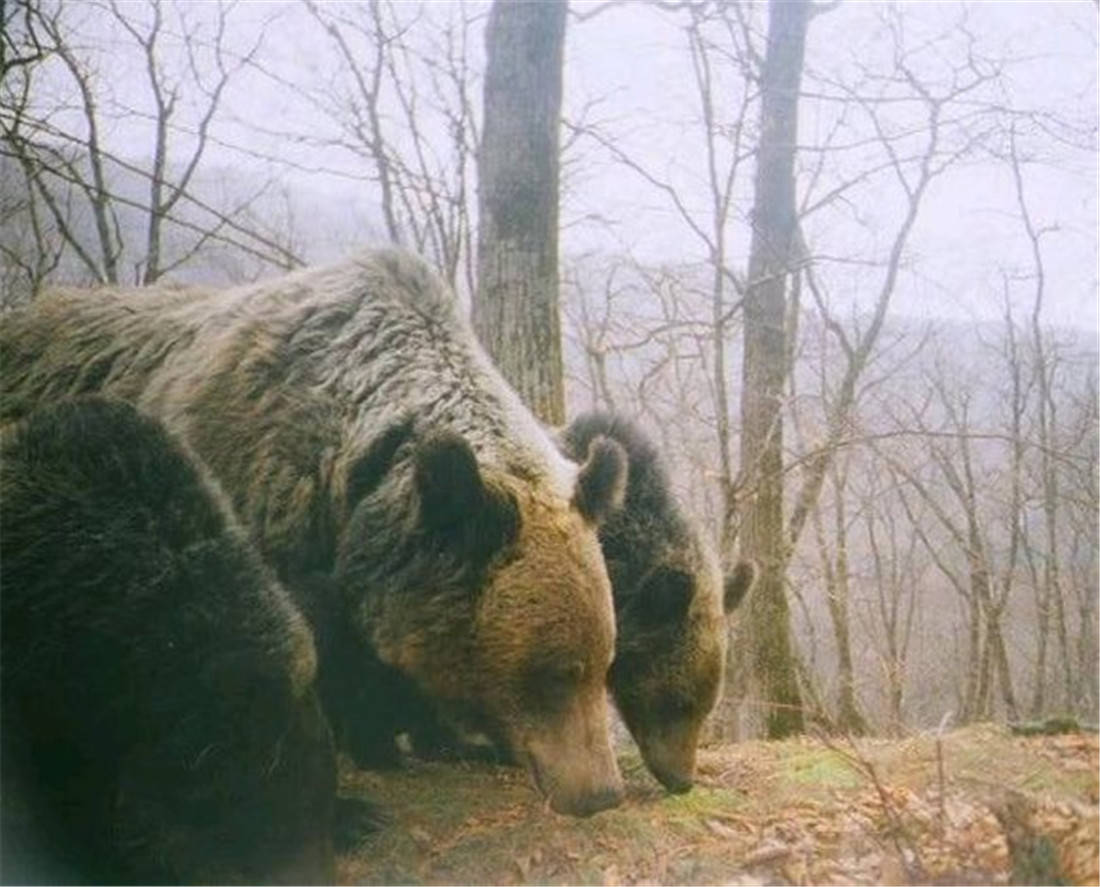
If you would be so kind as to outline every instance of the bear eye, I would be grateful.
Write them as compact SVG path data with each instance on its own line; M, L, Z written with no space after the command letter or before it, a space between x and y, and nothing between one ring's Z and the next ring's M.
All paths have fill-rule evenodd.
M660 708L661 714L664 720L672 721L685 719L691 716L694 710L694 705L692 701L680 696L668 696L661 701Z
M585 664L582 660L548 665L535 666L530 669L525 680L525 692L529 699L537 706L548 712L563 708L584 676L586 669Z
M661 566L656 569L644 579L632 603L635 612L632 618L649 627L679 626L683 623L689 611L695 587L693 576L679 569Z
M575 661L565 664L560 664L544 667L541 671L540 677L543 683L550 686L572 687L579 683L585 674L585 664L581 661Z

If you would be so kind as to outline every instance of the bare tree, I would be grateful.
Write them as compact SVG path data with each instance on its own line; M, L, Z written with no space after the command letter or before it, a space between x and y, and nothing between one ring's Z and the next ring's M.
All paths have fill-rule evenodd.
M484 122L478 160L479 188L478 285L473 302L473 325L497 365L538 417L552 424L564 424L565 416L558 287L559 134L562 94L562 70L567 0L534 3L494 0L486 32L487 67L485 77Z
M903 706L913 632L923 586L923 562L918 556L916 535L904 530L896 498L892 493L893 478L876 459L872 467L878 469L864 498L863 517L872 566L871 580L874 596L870 615L864 623L866 634L877 644L888 704L888 724L895 735L901 734L906 722Z
M695 281L696 271L686 266L681 271L689 278L680 286L705 286L708 299L706 315L689 321L702 351L697 357L707 363L707 389L713 403L708 413L717 455L717 472L709 472L720 492L720 515L717 523L721 554L726 562L734 561L740 517L740 488L736 474L732 398L729 388L729 342L738 331L743 294L741 277L730 260L731 228L744 217L739 213L737 199L744 189L743 174L753 157L761 61L747 7L739 3L714 4L668 4L670 12L687 18L681 32L691 64L693 96L697 104L699 149L702 157L702 202L698 204L672 175L655 171L619 145L615 134L595 125L572 127L577 134L594 141L615 160L658 193L691 235L704 256L701 274L705 274L705 284Z
M171 179L168 164L173 153L172 136L179 105L187 86L180 80L168 80L158 57L164 22L164 11L161 2L149 2L149 19L143 23L134 20L116 0L109 0L109 9L115 20L140 48L154 110L153 121L154 133L149 181L148 214L144 257L137 264L142 284L152 284L166 271L185 262L218 230L217 226L195 240L188 250L169 265L164 264L162 238L165 222L170 220L173 209L187 191L207 149L211 124L219 108L223 94L232 76L252 60L260 46L259 39L240 56L230 59L224 49L228 8L219 2L209 45L209 59L216 73L207 79L197 57L198 49L197 28L181 15L183 47L187 55L192 95L202 95L204 106L200 108L189 148L173 159L181 168ZM90 131L95 125L94 103L87 87L87 77L73 58L66 63L85 95ZM97 152L88 147L94 168L97 164Z
M240 223L240 214L266 189L266 182L230 205L214 206L199 195L195 182L211 141L211 130L230 82L260 48L262 33L243 52L229 51L227 31L231 7L219 3L200 12L154 0L141 7L113 3L78 8L59 1L26 7L15 28L23 63L6 67L0 97L0 154L16 164L24 181L24 222L34 233L32 261L23 263L34 290L55 269L74 280L149 283L187 263L210 245L228 246L267 261L290 264L295 260L259 228ZM88 30L124 36L116 55L125 55L143 70L149 103L112 85L101 72L105 62ZM120 150L115 132L121 128L148 136L148 161L136 158L132 140ZM54 98L71 89L76 105L70 108ZM64 257L72 260L66 271Z
M415 4L378 0L345 8L305 1L306 9L325 34L334 51L335 74L324 80L302 84L267 65L263 72L327 120L334 130L271 130L326 156L349 154L353 161L352 169L339 168L335 158L320 169L371 184L386 238L429 256L450 283L470 294L475 286L473 247L475 157L479 140L476 97L477 75L471 60L472 32L483 16L464 4ZM282 161L301 168L301 164L286 157Z
M745 338L741 408L741 467L754 496L746 509L741 534L741 551L761 564L761 575L749 605L748 623L753 653L752 679L766 708L766 733L776 739L803 730L803 713L791 645L789 609L784 584L787 551L784 543L783 496L782 415L788 360L786 287L796 248L796 209L794 176L799 88L811 8L809 2L773 3L769 7L768 41L761 78L761 119L752 217L753 223L745 298Z
M1053 609L1062 663L1063 693L1067 702L1073 699L1073 682L1066 616L1057 552L1059 516L1058 506L1059 480L1052 457L1053 431L1057 420L1053 392L1055 366L1049 359L1042 323L1042 315L1046 290L1046 278L1041 239L1050 230L1041 228L1034 221L1027 199L1015 124L1009 127L1008 160L1012 175L1017 206L1030 250L1034 286L1029 328L1038 400L1038 416L1039 472L1046 545L1041 568L1037 571L1031 559L1039 621L1039 634L1035 686L1030 710L1036 715L1042 710L1046 672L1047 634ZM1018 362L1013 341L1014 386L1020 386Z

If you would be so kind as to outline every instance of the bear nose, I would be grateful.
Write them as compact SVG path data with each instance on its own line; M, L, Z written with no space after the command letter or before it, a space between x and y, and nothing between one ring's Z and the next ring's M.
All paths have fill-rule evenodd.
M653 768L653 773L661 784L670 792L676 794L686 793L693 788L693 779L691 775L686 775L682 772L678 772L671 770Z
M586 817L603 810L612 808L621 804L624 796L621 788L613 787L585 794L567 812L577 816Z
M672 776L661 780L662 783L669 792L676 794L682 794L690 791L693 787L693 780L690 778L676 776Z

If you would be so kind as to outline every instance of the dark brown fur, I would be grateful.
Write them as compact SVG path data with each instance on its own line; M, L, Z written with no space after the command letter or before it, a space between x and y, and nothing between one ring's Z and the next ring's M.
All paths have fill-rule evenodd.
M332 742L313 689L317 655L307 623L247 540L204 470L160 427L125 404L93 398L47 406L4 430L0 461L0 536L3 552L0 634L3 767L0 873L4 882L327 883L333 877L330 817L336 789Z
M0 416L12 417L61 395L105 390L158 417L190 444L222 483L262 551L292 588L309 587L302 602L319 629L326 707L345 743L363 762L385 753L403 706L437 710L495 733L531 765L554 806L583 814L618 800L620 781L606 735L603 677L612 655L614 631L610 592L592 520L606 512L624 461L616 445L599 445L587 473L566 460L485 357L451 295L422 263L395 251L377 251L339 265L301 271L276 280L216 293L169 290L57 292L5 318L0 330ZM526 680L546 681L561 689L565 703L552 711L517 688ZM539 676L540 662L554 658L570 663L564 674ZM335 589L312 584L304 578L337 570ZM490 529L495 546L469 528ZM558 726L572 723L567 742Z
M696 750L703 724L716 703L722 685L727 643L727 617L737 606L755 581L755 566L749 562L739 564L723 582L715 557L675 500L659 453L643 433L630 422L605 412L581 415L560 434L565 452L580 459L594 440L614 440L622 446L630 463L624 503L600 526L599 539L611 579L618 631L615 660L608 679L612 695L651 772L671 791L684 791L693 784Z

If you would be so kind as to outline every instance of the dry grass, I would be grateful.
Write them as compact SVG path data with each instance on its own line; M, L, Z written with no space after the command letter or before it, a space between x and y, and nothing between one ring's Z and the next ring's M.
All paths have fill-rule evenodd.
M942 742L946 778L941 796L934 737L825 743L815 739L746 743L705 749L701 756L697 788L685 796L667 796L630 752L620 757L628 792L623 806L583 821L555 815L538 799L523 771L480 764L417 763L395 774L346 770L343 787L383 806L391 822L340 863L340 877L347 884L525 884L972 883L1069 880L1097 884L1097 742L1095 736L1014 737L998 727L981 725L948 733ZM1004 818L1002 798L1026 799L1021 831ZM1034 837L1021 851L1019 833ZM879 785L866 775L868 762Z

